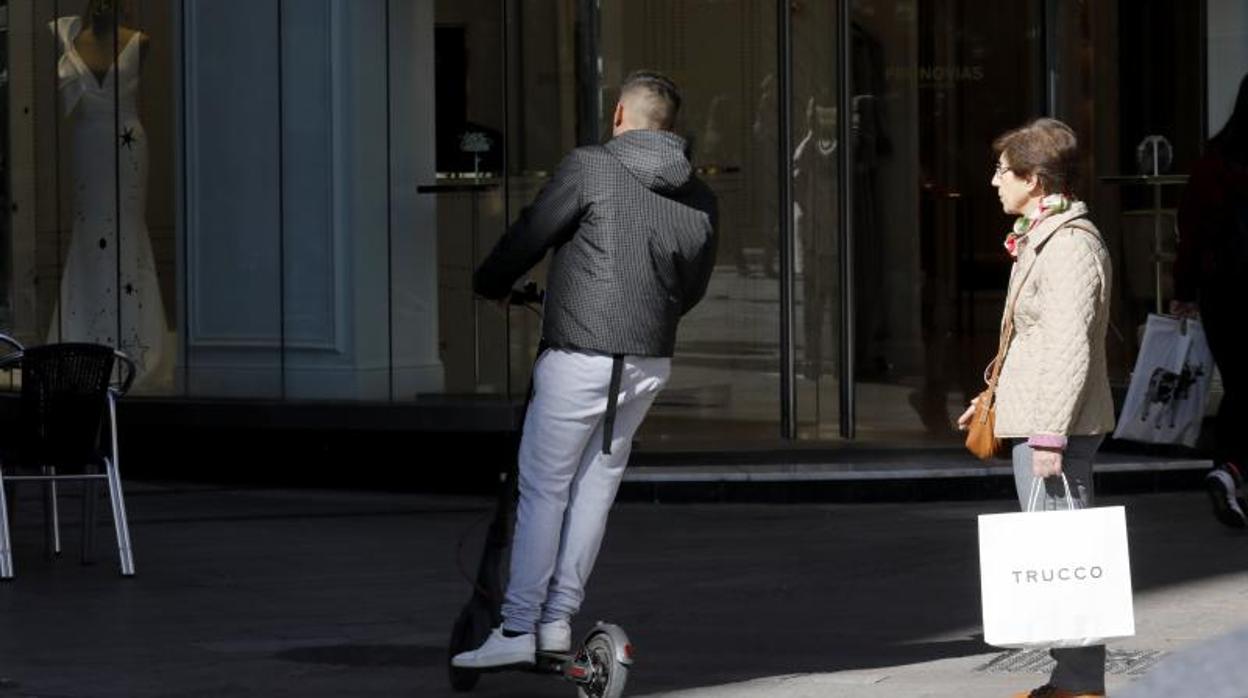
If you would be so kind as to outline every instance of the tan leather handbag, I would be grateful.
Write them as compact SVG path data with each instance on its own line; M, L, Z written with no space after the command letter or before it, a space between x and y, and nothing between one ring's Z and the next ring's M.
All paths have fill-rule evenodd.
M1003 331L1003 344L992 364L991 376L988 380L988 386L976 399L974 412L968 430L966 446L971 453L982 460L1004 456L1006 451L1003 441L995 436L995 393L1001 365L1004 359L1005 350L1008 346L1008 332L1012 332L1012 317L1007 317L1006 324L1008 331Z
M970 452L982 460L1005 456L1006 449L1003 441L995 436L995 397L998 380L1011 339L1014 327L1013 319L1018 298L1031 271L1036 266L1034 259L1017 287L1014 297L1010 302L1000 335L998 351L991 365L990 374L986 378L987 388L979 394L975 401L975 410L969 425L965 445Z
M992 400L991 391L986 390L980 394L981 403L977 405L966 441L966 446L970 452L980 459L985 460L1006 456L1004 442L994 435L995 415L995 406L984 402L985 398ZM989 404L985 409L982 404Z

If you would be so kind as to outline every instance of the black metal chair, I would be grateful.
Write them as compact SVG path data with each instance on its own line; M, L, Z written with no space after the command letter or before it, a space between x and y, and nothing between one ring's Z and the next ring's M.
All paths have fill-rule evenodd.
M20 369L21 383L18 422L0 465L0 580L14 577L8 515L4 489L6 482L37 481L45 482L49 543L55 554L60 552L59 513L57 509L57 483L66 480L84 480L83 559L88 560L93 540L96 481L107 480L120 559L121 575L132 576L135 570L118 464L119 456L115 401L129 390L135 376L135 365L125 354L103 345L78 343L50 344L27 349L11 338L0 334L0 342L10 347L12 352L0 358L0 370ZM104 439L105 414L109 434ZM112 379L116 367L120 379Z

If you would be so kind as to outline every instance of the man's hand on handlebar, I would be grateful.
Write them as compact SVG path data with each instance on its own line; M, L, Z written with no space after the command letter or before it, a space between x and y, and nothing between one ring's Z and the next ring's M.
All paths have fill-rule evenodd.
M521 289L512 289L509 296L508 300L511 305L541 305L544 297L544 292L538 289L536 282L528 281Z
M544 299L544 292L538 288L535 282L530 281L518 289L512 288L506 296L499 298L488 298L478 294L478 299L489 302L505 314L511 306L540 306Z

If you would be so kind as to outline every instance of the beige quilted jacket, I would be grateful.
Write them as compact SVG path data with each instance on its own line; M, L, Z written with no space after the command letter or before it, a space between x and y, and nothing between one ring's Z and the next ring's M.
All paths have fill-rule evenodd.
M1016 293L1015 330L999 379L996 404L995 431L998 438L1107 434L1115 425L1113 405L1107 376L1105 343L1112 283L1112 263L1098 232L1076 228L1071 223L1097 230L1087 217L1087 205L1076 201L1067 212L1045 219L1023 239L1023 246L1011 274L1006 310Z

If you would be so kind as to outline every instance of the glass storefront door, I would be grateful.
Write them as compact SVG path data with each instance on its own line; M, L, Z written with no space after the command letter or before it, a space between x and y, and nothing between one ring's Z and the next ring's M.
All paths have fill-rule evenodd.
M855 115L856 128L865 134L853 157L854 180L856 412L860 439L883 442L956 442L951 424L981 380L978 376L994 351L1009 260L999 244L1011 222L1002 212L990 183L994 158L989 145L995 136L1045 112L1043 1L1014 3L994 3L970 0L853 1L853 101L873 104L875 108Z
M782 404L782 214L791 207L793 385L798 440L827 441L849 436L881 443L949 441L954 418L994 345L1008 262L998 243L1007 224L989 184L993 136L1045 111L1043 0L1008 6L967 0L851 1L845 31L838 25L840 2L791 3L790 161L778 149L778 17L776 2L601 3L601 85L614 85L631 69L644 66L668 71L686 88L688 103L682 127L693 140L695 161L726 203L722 244L711 295L683 326L672 390L642 432L642 438L696 445L779 441ZM849 127L848 149L839 144L841 108ZM852 391L842 383L842 368L852 354ZM838 178L843 170L851 180L844 202ZM788 201L777 183L791 173ZM846 75L848 96L842 106L840 76ZM853 421L841 423L847 408Z
M603 140L617 85L630 71L643 68L665 71L683 88L685 101L678 131L689 140L694 165L721 198L721 239L718 261L707 298L682 324L672 381L638 436L647 447L701 449L777 445L785 440L781 421L789 388L796 408L791 436L816 443L850 436L878 442L926 442L952 439L951 422L994 345L1008 263L999 247L1000 232L1009 224L989 186L992 136L1045 111L1044 1L1030 0L1020 7L965 0L798 2L788 6L790 66L783 66L781 8L771 0L677 0L604 2L555 2L541 12L528 4L508 21L512 65L522 72L510 74L509 210L513 217L566 147ZM536 324L526 333L512 333L511 375L524 375L530 357L515 340L535 341ZM783 78L788 79L788 153L781 142ZM788 388L784 379L786 350L794 355ZM531 117L538 104L548 104L536 129ZM546 81L532 81L535 63L548 71ZM530 99L538 85L545 85L550 99ZM532 149L547 154L541 165L529 164ZM843 200L841 174L850 177L848 200ZM792 300L790 317L783 303L786 289ZM851 21L843 32L839 22L844 10ZM843 124L851 142L839 144ZM793 258L784 259L786 233Z
M775 3L765 0L692 0L662 1L608 0L598 4L598 101L608 117L617 97L616 87L634 69L655 69L671 76L682 89L683 105L677 130L689 141L694 166L720 199L720 239L717 263L706 298L682 321L671 380L638 437L650 447L725 448L775 439L779 432L780 370L780 312L779 178L784 170L778 163L779 116Z

